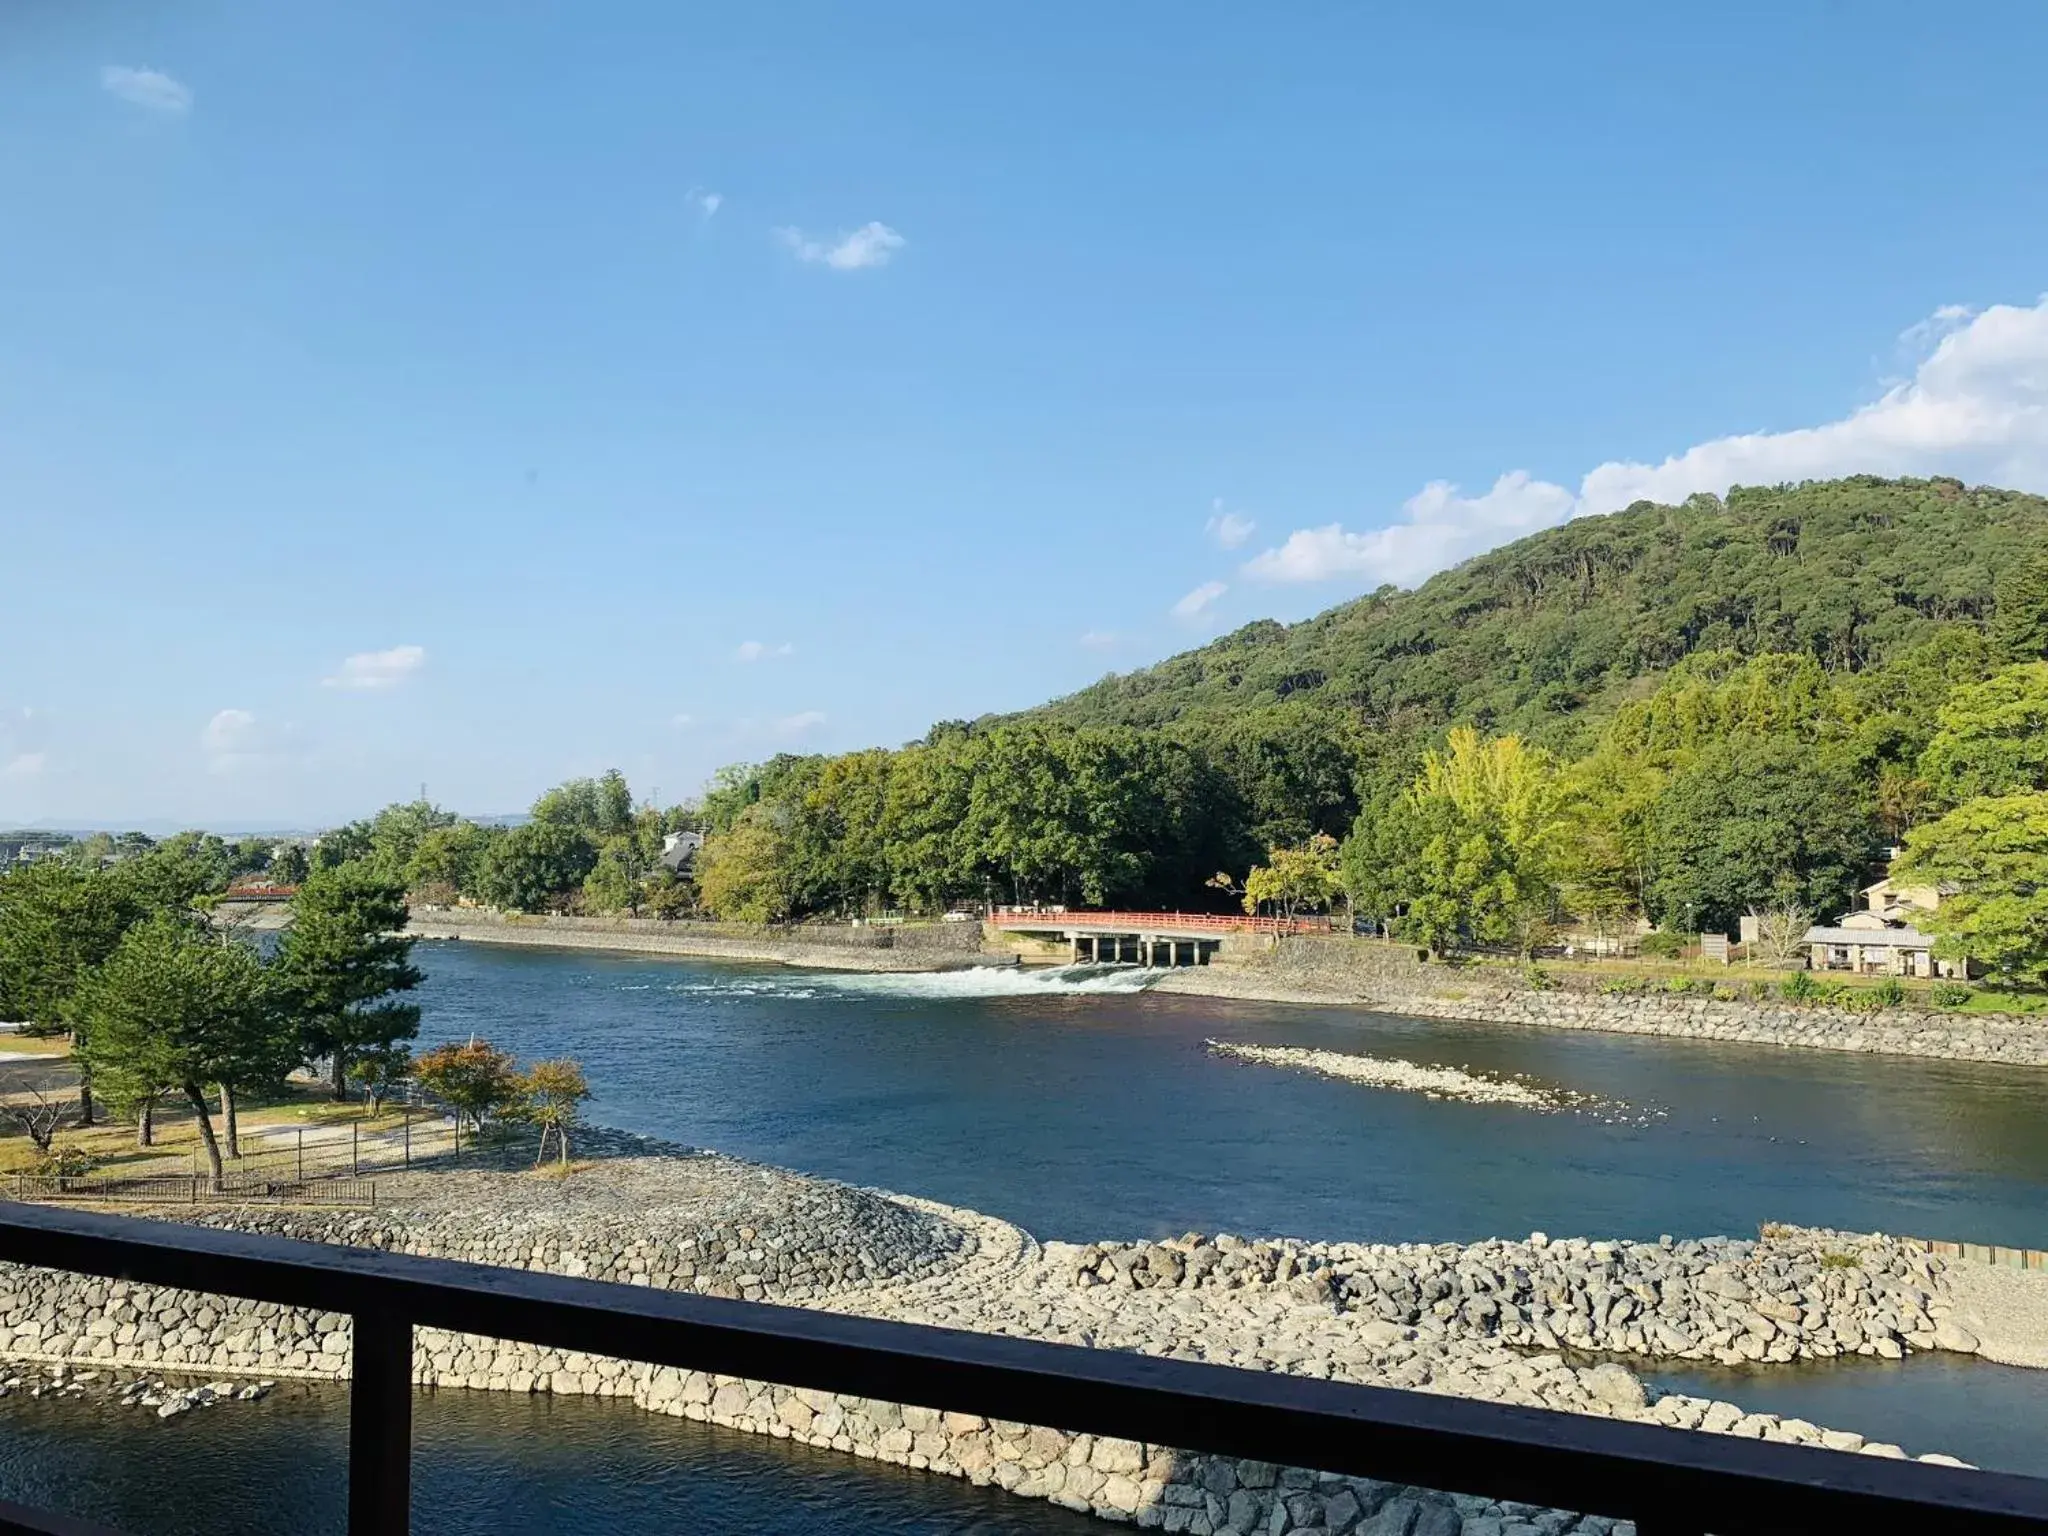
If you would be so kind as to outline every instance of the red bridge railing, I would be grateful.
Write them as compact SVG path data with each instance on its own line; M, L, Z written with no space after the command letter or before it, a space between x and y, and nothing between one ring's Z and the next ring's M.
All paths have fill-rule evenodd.
M1106 911L1013 907L998 907L988 921L1000 928L1111 928L1146 932L1179 931L1264 933L1269 934L1324 933L1331 931L1331 919L1326 916L1298 916L1290 919L1210 913Z

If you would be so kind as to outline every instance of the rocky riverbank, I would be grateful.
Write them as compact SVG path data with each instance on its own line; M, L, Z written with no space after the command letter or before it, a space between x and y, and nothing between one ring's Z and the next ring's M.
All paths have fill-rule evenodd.
M1419 964L1412 948L1369 940L1304 936L1273 945L1249 942L1227 946L1216 964L1165 972L1152 990L1227 999L1365 1007L1379 1012L1551 1029L1591 1031L2000 1063L2032 1067L2048 1067L2048 1023L2012 1015L1945 1013L1902 1007L1859 1013L1828 1005L1650 990L1602 991L1596 977L1553 977L1545 987L1531 986L1523 973L1489 965Z
M1169 1243L1043 1244L996 1218L726 1159L608 1138L609 1157L564 1179L509 1172L426 1173L386 1181L377 1213L210 1210L195 1219L220 1226L1216 1362L1896 1456L1906 1453L1856 1434L1649 1388L1621 1359L1783 1360L1978 1347L1981 1322L1958 1301L1947 1261L1878 1237L1774 1229L1760 1238L1619 1243L1541 1238L1470 1245L1315 1244L1194 1235ZM1142 1525L1205 1534L1321 1530L1407 1536L1498 1536L1513 1530L1610 1532L1613 1522L888 1404L422 1330L414 1369L419 1381L446 1386L622 1396L651 1409L958 1476ZM19 1268L0 1268L0 1356L86 1367L258 1377L340 1377L348 1366L347 1319ZM2013 1305L2027 1327L2048 1319L2048 1294L2026 1294Z

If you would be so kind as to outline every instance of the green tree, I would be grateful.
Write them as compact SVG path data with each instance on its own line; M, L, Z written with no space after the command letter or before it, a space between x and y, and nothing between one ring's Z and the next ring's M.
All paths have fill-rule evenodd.
M420 1008L395 997L418 986L422 974L409 962L414 940L403 935L408 916L402 885L360 862L314 872L292 900L293 921L280 942L276 969L299 1019L305 1055L329 1059L335 1099L345 1099L348 1067L361 1054L416 1037Z
M492 1118L521 1104L523 1085L513 1057L483 1041L474 1039L467 1042L446 1044L423 1053L414 1063L413 1076L421 1089L446 1103L458 1115L458 1127L464 1120L481 1135Z
M1356 909L1393 923L1399 933L1438 954L1464 944L1531 946L1556 899L1555 883L1564 794L1554 758L1514 736L1487 740L1468 727L1451 731L1443 751L1426 754L1421 771L1403 795L1362 816L1343 864Z
M140 911L129 888L109 874L50 859L15 868L0 878L0 1013L29 1024L36 1032L48 1034L67 1028L67 1006L84 975L110 955Z
M475 894L486 852L495 838L506 835L471 822L458 820L423 832L403 873L407 888L428 899L450 904L460 895Z
M1645 892L1650 913L1661 925L1689 931L1731 932L1742 913L1780 896L1827 914L1841 911L1880 857L1880 836L1871 787L1846 761L1786 736L1738 737L1700 752L1691 765L1674 775L1656 803L1650 850L1652 873Z
M697 859L700 897L706 907L721 920L755 923L777 922L791 914L787 836L777 824L779 807L758 803L744 811L728 830L709 835Z
M295 886L303 882L310 872L311 867L305 849L295 842L287 842L278 846L269 867L269 873L273 881L280 884Z
M373 856L374 846L371 823L359 820L320 833L312 845L308 855L310 869L317 872L334 869L349 863L367 860Z
M2006 658L2015 662L2033 662L2048 659L2048 544L2009 565L1995 586L1996 606L1992 629L1994 642Z
M126 888L131 902L138 911L157 910L184 911L225 891L233 873L233 852L223 840L211 834L189 831L164 839L144 854L114 866L112 873Z
M2007 667L1984 680L1958 688L1939 712L1940 727L1920 758L1920 772L1942 805L1953 806L1974 797L2048 788L2048 660Z
M485 902L504 909L533 912L562 907L596 865L597 851L588 834L572 825L536 819L487 842L479 858L476 879L477 895Z
M1338 864L1338 840L1319 832L1295 847L1276 846L1269 849L1268 864L1251 869L1244 883L1243 906L1250 915L1269 907L1289 922L1301 911L1325 909L1343 890Z
M395 803L382 809L369 824L369 859L382 876L409 883L413 864L422 843L429 836L453 827L459 821L455 815L422 799L408 803Z
M1937 936L1936 953L1946 959L1975 961L1985 967L1993 979L2008 985L2048 984L2048 793L2035 792L1972 799L1944 816L1909 833L1904 856L1891 867L1894 880L1934 884L1945 890L1938 908L1915 919Z
M545 1157L551 1135L557 1143L559 1163L566 1165L570 1157L569 1134L580 1118L580 1105L591 1096L581 1064L568 1057L537 1062L519 1081L519 1116L540 1129L540 1139L535 1162L537 1167Z
M625 911L636 902L636 882L630 873L626 855L617 847L607 847L601 851L590 873L585 877L582 887L583 907L591 913L608 914Z
M112 872L42 859L0 876L0 1012L47 1036L69 1028L77 1038L85 1028L71 1006L82 981L115 950L125 932L142 913L133 885ZM80 1125L92 1125L94 1076L90 1062L81 1053L78 1112Z
M295 1042L289 1025L280 1012L264 966L247 946L217 937L182 915L160 911L134 926L81 989L75 1006L87 1025L80 1051L97 1069L142 1083L174 1085L192 1109L208 1163L211 1183L218 1188L222 1173L221 1147L205 1092L208 1084L243 1085L268 1080L292 1053Z
M631 831L634 820L633 802L627 781L617 769L610 769L598 779L584 778L570 780L545 792L532 806L533 820L580 831L597 840Z
M352 1061L348 1070L349 1079L363 1090L368 1112L373 1119L379 1114L388 1095L413 1072L414 1063L409 1047L403 1043L393 1042L364 1049Z

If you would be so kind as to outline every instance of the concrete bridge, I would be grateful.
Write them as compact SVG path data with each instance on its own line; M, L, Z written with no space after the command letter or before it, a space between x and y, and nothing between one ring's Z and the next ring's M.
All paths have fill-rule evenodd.
M1140 964L1151 967L1176 967L1208 964L1229 934L1273 935L1329 931L1328 918L1279 919L1202 913L1105 911L1075 911L1053 908L1004 907L992 914L987 923L997 929L1066 941L1073 961Z

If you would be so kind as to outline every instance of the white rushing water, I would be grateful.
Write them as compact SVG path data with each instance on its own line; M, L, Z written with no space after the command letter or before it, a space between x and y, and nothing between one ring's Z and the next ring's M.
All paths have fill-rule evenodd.
M954 998L1046 997L1079 994L1129 994L1142 991L1167 972L1163 970L1129 966L1083 964L1052 967L981 966L938 972L812 974L805 984L841 992L872 996Z
M792 972L786 975L752 973L690 980L671 984L643 983L617 986L618 991L660 990L677 993L798 999L848 995L883 998L921 998L939 1000L1017 997L1048 998L1086 994L1134 994L1147 988L1167 971L1131 966L1081 964L1053 967L977 966L942 972Z

